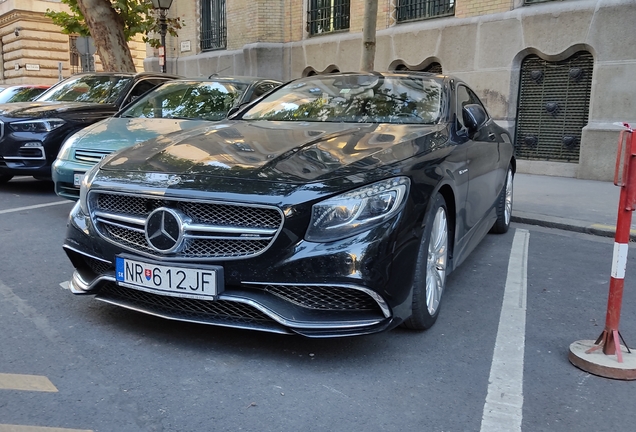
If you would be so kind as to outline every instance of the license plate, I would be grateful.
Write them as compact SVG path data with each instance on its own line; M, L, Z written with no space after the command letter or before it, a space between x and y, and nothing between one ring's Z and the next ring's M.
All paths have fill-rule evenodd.
M74 187L80 188L82 180L84 176L84 173L74 173L74 177L73 181Z
M210 266L196 268L167 265L160 265L137 261L122 257L116 257L116 280L121 285L140 290L170 296L197 299L214 300L223 287L222 267Z

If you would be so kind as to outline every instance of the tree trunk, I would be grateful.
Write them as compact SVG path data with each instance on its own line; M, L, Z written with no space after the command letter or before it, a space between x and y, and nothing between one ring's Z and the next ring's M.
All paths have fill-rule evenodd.
M374 65L376 45L376 26L378 6L378 0L365 0L365 5L363 23L362 48L361 66L360 67L361 71L365 71L369 72L374 70Z
M77 0L78 6L85 18L86 24L94 41L97 52L100 57L103 67L105 71L120 72L135 72L136 70L130 50L123 31L124 25L122 19L111 6L110 0Z

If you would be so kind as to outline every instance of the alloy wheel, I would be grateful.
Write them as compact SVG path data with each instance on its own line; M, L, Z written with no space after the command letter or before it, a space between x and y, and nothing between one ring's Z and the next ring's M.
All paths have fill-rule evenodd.
M504 212L505 222L507 226L510 222L512 210L513 198L513 178L512 171L508 170L507 174L505 196L505 207Z
M428 247L428 251L426 281L426 302L428 311L431 316L435 315L440 303L445 284L446 271L448 251L448 225L446 213L444 208L440 207L437 211L432 225Z

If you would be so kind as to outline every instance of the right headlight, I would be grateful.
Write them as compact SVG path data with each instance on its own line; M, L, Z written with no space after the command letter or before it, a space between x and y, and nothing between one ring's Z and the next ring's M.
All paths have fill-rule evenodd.
M410 182L409 177L395 177L364 186L313 205L310 224L305 236L305 240L317 242L326 242L345 238L367 230L383 222L391 217L401 209L406 197Z

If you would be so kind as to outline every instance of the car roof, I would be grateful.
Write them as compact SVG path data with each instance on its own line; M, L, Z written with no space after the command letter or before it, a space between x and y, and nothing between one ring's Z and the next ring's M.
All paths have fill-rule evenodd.
M266 81L278 83L283 83L279 81L274 79L242 76L229 76L217 77L213 76L206 78L180 78L170 82L199 82L203 83L208 82L212 83L217 82L238 83L251 84L263 81Z
M84 72L82 73L73 74L72 77L83 76L120 76L143 77L147 76L150 77L168 77L174 79L180 79L185 78L179 75L163 73L159 72Z
M38 88L47 89L51 87L51 85L39 84L18 84L14 85L10 85L6 87L2 87L5 88Z

